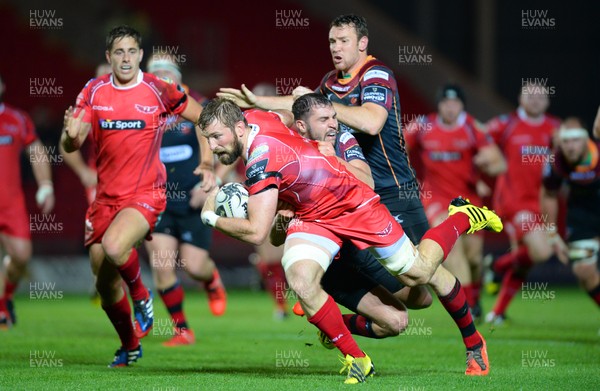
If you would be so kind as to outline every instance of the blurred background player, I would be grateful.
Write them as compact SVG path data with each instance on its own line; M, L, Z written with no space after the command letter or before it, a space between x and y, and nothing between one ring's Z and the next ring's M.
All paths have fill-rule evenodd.
M65 112L64 125L61 141L64 151L68 153L79 149L91 130L98 153L97 160L98 181L96 198L86 213L86 245L89 249L92 269L103 308L122 341L110 366L115 367L129 366L143 355L139 339L148 334L153 324L152 295L143 283L136 246L152 231L160 213L165 209L165 187L166 171L159 158L160 143L165 124L164 119L169 114L179 114L188 120L197 121L203 108L178 86L141 71L139 67L143 57L140 33L127 26L119 26L112 29L107 36L105 57L112 67L112 73L89 81L78 96L75 110L71 107ZM203 189L208 190L215 185L212 158L196 168L195 173L203 175ZM131 308L122 285L123 280L128 287L134 306L134 322L131 321ZM206 140L198 136L198 142L207 146Z
M558 194L563 183L568 184L567 211L566 227L568 248L561 245L561 258L569 260L573 271L579 281L580 285L598 306L600 306L600 274L597 267L597 262L600 243L600 142L590 140L588 131L584 127L580 120L576 118L568 118L563 123L558 135L558 144L554 151L555 159L545 167L542 191L542 212L548 215L548 224L556 227L559 207ZM562 240L558 236L558 232L553 232L553 241L562 244Z
M540 197L543 167L550 157L553 137L559 126L559 121L546 113L549 103L546 87L531 82L522 86L519 97L519 105L516 112L491 119L485 128L503 153L506 163L506 171L500 174L497 178L493 195L493 207L505 223L511 246L511 252L500 257L492 264L493 272L503 276L501 289L493 309L486 316L486 321L500 326L505 320L505 313L513 297L520 289L534 263L546 262L552 257L554 250L548 243L549 232L540 213ZM490 172L500 172L501 168L494 168L495 163L483 155L477 155L474 161L479 165L492 165Z
M26 113L5 103L3 99L5 90L5 86L0 75L0 184L0 253L4 266L4 274L0 276L2 280L0 300L0 329L7 329L16 323L13 295L19 283L25 272L32 253L32 248L30 228L30 220L27 210L21 180L21 167L20 162L21 154L25 150L38 186L36 194L36 204L43 214L49 214L53 209L55 201L50 162L44 146L37 136L33 122Z
M415 245L419 243L429 226L419 195L419 186L413 169L409 161L402 132L399 91L393 71L380 61L367 53L369 40L367 23L364 17L353 15L340 15L331 22L329 33L329 49L335 69L325 74L317 91L328 97L332 102L337 115L341 132L351 132L359 143L369 164L375 184L375 192L380 195L381 200ZM473 322L464 291L458 279L442 266L436 269L429 283L434 290L440 301L459 329L467 352L467 375L484 375L489 373L480 353L484 343ZM305 87L297 87L291 96L277 96L265 97L255 96L243 84L241 90L223 87L217 95L232 100L241 107L256 107L269 110L280 109L292 110L293 98L313 91Z
M448 214L446 205L458 194L476 204L481 204L481 197L489 195L490 189L480 178L480 169L473 164L473 158L478 152L495 155L496 159L503 159L501 153L495 145L487 140L478 121L465 111L465 94L460 86L453 84L446 84L437 92L438 111L409 123L405 129L405 139L411 153L420 160L422 169L421 178L423 185L420 195L430 224L436 226L447 218ZM460 237L443 265L458 278L464 288L468 303L476 320L481 318L480 295L482 272L483 244L483 232Z
M200 187L201 179L192 174L200 159L199 145L196 136L193 122L174 115L168 117L160 151L160 157L167 170L167 189L166 196L167 206L155 228L151 241L146 241L155 286L171 317L175 328L173 338L162 344L168 346L189 345L195 342L194 332L189 328L187 319L183 310L184 292L176 274L177 266L184 269L191 278L202 283L207 293L211 312L216 316L222 316L226 309L226 293L216 265L208 253L212 239L212 230L203 224L200 218L200 211L207 194ZM190 95L188 87L182 84L181 73L177 63L162 54L159 58L151 57L147 64L147 71L161 78L166 78L180 85ZM196 93L200 101L206 100Z

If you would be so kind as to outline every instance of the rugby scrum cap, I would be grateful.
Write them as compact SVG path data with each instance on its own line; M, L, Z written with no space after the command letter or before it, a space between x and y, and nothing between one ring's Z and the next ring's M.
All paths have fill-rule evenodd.
M452 83L448 83L443 86L438 92L436 99L437 104L444 99L459 99L466 107L466 101L464 92L461 87L457 85Z

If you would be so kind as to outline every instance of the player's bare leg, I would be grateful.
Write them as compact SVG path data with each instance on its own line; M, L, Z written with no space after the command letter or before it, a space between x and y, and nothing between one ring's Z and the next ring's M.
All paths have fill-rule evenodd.
M284 254L282 261L290 288L295 292L307 317L309 322L315 325L338 348L345 358L342 371L348 370L347 383L355 383L364 381L367 376L372 375L372 364L370 359L358 346L344 322L340 311L332 297L327 294L322 288L320 282L323 275L334 255L324 247L303 239L288 237L285 243Z
M356 328L360 330L360 333L352 333L375 338L383 338L391 336L396 336L403 332L407 327L409 318L406 306L391 293L381 286L377 286L363 297L360 301L357 306L358 313L363 316L367 322L356 322L352 321L352 317L357 315L343 315L348 319L347 324L354 324Z
M141 273L137 250L133 247L144 238L150 229L149 224L140 211L131 207L127 207L118 212L103 236L101 245L107 260L116 268L128 287L134 306L135 327L138 337L144 337L151 331L153 321L152 295L142 282Z
M4 276L2 292L0 296L0 329L5 329L9 328L16 323L16 318L14 310L13 295L17 287L20 280L25 272L32 253L32 246L30 240L2 234L0 234L0 248L3 248L5 254L3 258L4 268Z

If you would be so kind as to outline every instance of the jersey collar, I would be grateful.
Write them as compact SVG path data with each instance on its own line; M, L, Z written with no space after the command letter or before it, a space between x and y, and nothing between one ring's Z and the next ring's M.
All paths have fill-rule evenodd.
M256 124L250 124L248 125L251 129L251 130L248 136L247 140L246 157L245 155L246 160L246 162L249 156L249 150L256 136L260 130L260 127Z
M441 128L445 130L453 130L461 127L465 124L467 117L466 111L462 111L457 118L455 125L451 126L446 125L442 120L440 115L438 114L436 117L436 121L440 127Z
M352 81L360 71L366 63L372 60L375 60L375 57L368 55L365 59L363 63L362 63L356 68L354 72L350 73L349 77L343 77L343 74L339 71L337 75L337 80L339 84L346 84Z
M141 83L143 79L143 72L140 70L138 70L137 80L136 80L135 84L128 86L117 86L114 82L113 75L111 72L110 77L110 81L112 85L115 89L122 90L127 90L135 87Z

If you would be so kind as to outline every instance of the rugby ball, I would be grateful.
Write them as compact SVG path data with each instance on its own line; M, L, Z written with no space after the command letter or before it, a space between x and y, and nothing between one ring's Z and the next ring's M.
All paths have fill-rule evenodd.
M215 213L221 217L238 218L247 218L248 193L244 186L239 183L227 183L220 188L215 199Z

